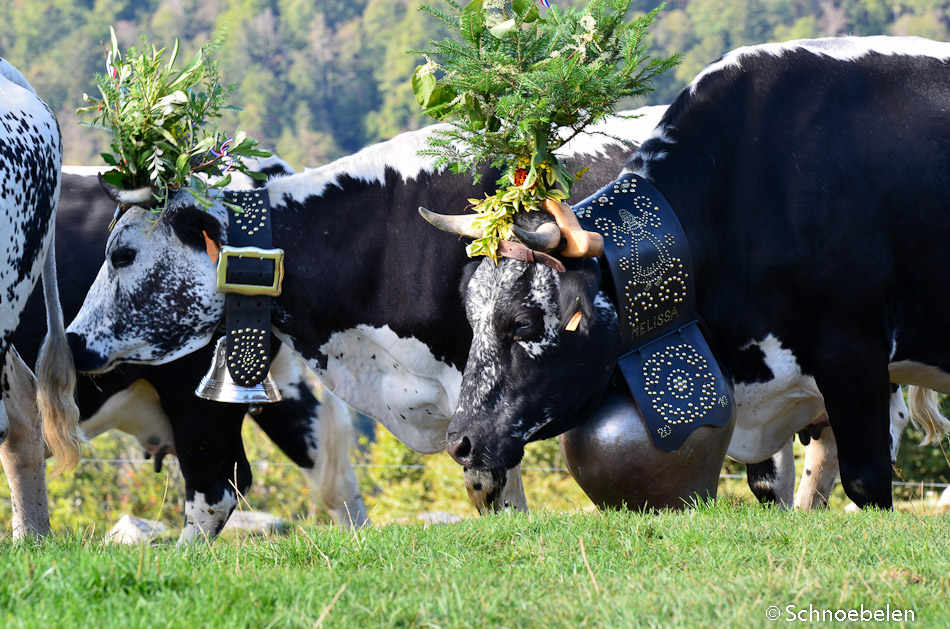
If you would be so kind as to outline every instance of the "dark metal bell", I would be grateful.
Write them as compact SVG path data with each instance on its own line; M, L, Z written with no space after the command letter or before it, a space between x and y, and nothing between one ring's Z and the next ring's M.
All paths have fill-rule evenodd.
M258 404L277 402L282 399L278 388L269 371L262 383L250 387L237 384L232 378L226 364L226 338L220 337L216 344L212 364L208 372L202 379L195 392L198 397L214 401L233 403Z
M653 444L638 408L629 394L621 388L613 388L594 415L583 424L559 436L562 454L572 476L592 501L601 508L621 508L624 504L631 510L672 508L678 510L695 503L697 493L701 499L716 498L721 469L734 427L734 417L722 428L706 426L697 428L675 452L665 452Z

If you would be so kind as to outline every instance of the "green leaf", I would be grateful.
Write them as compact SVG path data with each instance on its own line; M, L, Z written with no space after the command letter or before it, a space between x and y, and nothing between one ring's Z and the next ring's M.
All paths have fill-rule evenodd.
M180 154L176 160L175 164L175 168L179 173L183 173L187 172L187 167L190 160L190 154L187 152Z
M544 162L547 155L547 136L546 129L540 128L535 130L534 139L534 143L531 158L531 168L533 169L538 167Z
M540 20L540 14L539 10L536 5L532 4L529 10L523 19L523 23L532 23Z
M419 65L414 71L411 79L412 89L417 102L423 109L427 109L430 97L437 84L436 78L433 74L428 72L424 74L420 72L423 66Z
M519 16L524 16L529 9L534 6L534 0L512 0L512 8L515 13Z
M117 186L122 187L125 183L123 174L116 170L110 170L102 174L104 180L109 184Z
M498 24L490 29L491 35L497 39L504 39L512 34L517 28L516 21L512 18Z
M108 153L101 153L100 155L107 165L112 166L117 166L118 164L117 160L112 154Z
M211 187L216 188L223 188L230 184L232 180L231 174L229 173L214 183Z
M174 64L177 59L178 54L180 47L180 42L178 38L176 38L172 52L166 65L166 70L169 74L172 71Z
M460 15L460 31L463 39L473 45L478 46L481 34L485 31L485 19L483 11L483 0L473 0L463 8Z

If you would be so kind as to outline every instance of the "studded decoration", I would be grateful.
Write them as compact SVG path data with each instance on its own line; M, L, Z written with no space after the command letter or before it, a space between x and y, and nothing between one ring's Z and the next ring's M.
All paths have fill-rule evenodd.
M681 343L656 353L643 365L643 374L646 386L646 391L652 402L652 408L669 424L681 424L701 421L719 400L716 394L717 380L704 357L687 343Z
M672 451L679 447L697 426L725 426L735 412L731 384L723 375L696 323L692 262L688 242L678 219L666 200L648 181L634 174L626 174L575 206L575 213L584 229L599 231L604 236L605 252L614 285L614 295L623 334L621 357L618 364L639 407L654 443L663 450Z
M244 386L249 386L261 381L269 368L269 356L264 344L268 331L254 328L241 328L228 332L233 342L228 344L229 348L227 359L229 370L235 381Z
M255 235L264 227L269 215L264 208L265 201L264 193L255 190L251 191L241 191L234 193L233 202L243 208L243 212L233 218L235 227L246 233L249 237Z
M227 286L238 286L243 290L235 292L226 291L226 356L228 369L236 384L248 387L259 385L266 379L270 365L272 292L266 290L277 281L278 263L275 259L253 255L237 255L228 258L227 266L223 271ZM272 248L272 229L270 217L270 203L266 188L253 190L224 192L228 201L244 209L240 212L230 212L228 235L228 246L238 248L251 247L270 253L280 251Z
M635 175L625 175L577 206L575 212L582 224L603 234L606 243L611 244L622 254L616 257L617 276L616 281L624 302L622 322L631 339L641 339L673 326L668 324L679 318L678 311L686 306L690 276L688 257L688 246L678 222L662 198L652 194L652 186Z

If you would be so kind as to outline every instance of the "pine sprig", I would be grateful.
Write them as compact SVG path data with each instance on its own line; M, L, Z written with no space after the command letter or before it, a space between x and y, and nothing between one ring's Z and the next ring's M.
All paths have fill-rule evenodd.
M614 112L620 99L649 93L652 80L679 62L676 56L658 60L648 55L644 40L662 5L644 16L626 20L630 0L591 0L583 10L551 8L542 16L535 0L472 0L463 7L447 0L448 12L424 4L420 9L450 26L456 37L430 43L427 48L411 52L425 56L427 63L416 68L412 76L412 88L422 110L438 120L451 123L452 128L433 137L424 153L436 157L436 167L448 166L456 172L471 172L477 181L479 168L487 163L504 171L497 195L474 204L489 235L469 246L469 254L494 257L498 239L510 236L514 199L522 210L536 210L544 198L565 199L575 178L559 161L555 152L579 133Z
M107 73L95 75L100 98L82 94L89 106L78 109L77 114L95 114L94 121L79 123L111 132L110 151L101 155L111 169L102 175L107 182L125 190L151 186L158 200L156 212L160 214L171 191L185 187L201 207L211 207L210 189L227 185L232 178L225 172L232 168L259 180L265 176L248 170L240 157L265 157L271 154L256 149L257 141L239 130L229 139L214 123L226 111L239 109L227 103L235 87L221 84L217 63L211 55L223 42L222 35L203 45L183 69L175 70L179 49L178 39L166 60L165 49L155 48L143 35L140 48L130 47L124 56L120 51L114 30L110 27L110 47L106 56ZM208 178L218 178L211 185Z

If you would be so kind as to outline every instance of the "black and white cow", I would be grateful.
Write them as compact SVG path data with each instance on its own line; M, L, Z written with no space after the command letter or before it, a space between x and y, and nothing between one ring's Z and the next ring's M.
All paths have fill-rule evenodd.
M14 537L45 534L49 530L48 511L45 501L45 481L42 460L44 434L61 470L72 467L78 459L81 439L77 426L78 412L72 399L75 377L63 332L62 315L58 301L54 254L50 248L60 184L59 175L62 158L62 143L58 125L50 109L36 94L23 75L7 62L0 58L0 233L0 245L3 249L3 262L0 266L0 355L4 356L3 401L0 405L0 441L11 437L2 454L14 497ZM46 322L48 330L39 361L35 403L32 399L19 399L16 404L17 424L11 432L7 407L15 383L24 384L23 390L33 391L32 376L11 348L11 337L42 268L44 295L50 314ZM32 410L42 419L42 428L37 422L29 422L24 414Z
M950 339L942 281L950 263L946 242L950 235L950 45L917 38L872 37L813 40L739 48L708 67L675 100L649 139L623 169L649 180L666 197L681 222L691 246L698 313L716 354L734 382L738 413L729 456L751 464L768 458L826 410L835 435L842 482L847 495L858 505L891 506L889 410L894 382L950 391ZM609 372L595 386L566 388L561 376L600 348L595 337L562 331L564 285L574 293L575 275L596 279L594 261L580 262L561 276L545 266L505 260L501 264L481 263L468 283L466 300L476 337L458 405L447 439L460 464L481 469L505 469L521 460L524 442L557 434L576 425L586 404L611 377L606 363L587 367ZM520 318L528 301L534 306L520 324L533 334L517 342L500 322ZM592 281L587 299L593 305L601 285ZM517 343L535 342L531 352Z
M433 230L418 216L419 205L454 214L463 213L470 199L493 187L498 173L485 173L481 184L473 186L470 176L433 171L431 158L418 156L433 128L404 134L326 166L269 182L274 246L286 250L284 290L274 301L273 324L279 338L303 355L325 384L351 406L381 422L408 447L427 454L444 449L445 430L455 408L471 337L458 291L458 279L468 260L456 237ZM209 213L198 210L185 194L173 199L161 222L145 237L150 212L134 206L121 218L106 247L106 261L68 333L78 368L92 372L105 372L121 362L162 363L207 345L224 314L224 296L215 290L215 267L207 256L201 230L226 243L226 209L218 203ZM577 198L589 194L614 175L629 154L629 147L602 134L576 137L564 152L577 167L593 167L575 187ZM623 138L642 138L655 124L661 109L647 109L645 119L612 121L601 130ZM512 475L505 501L525 507L519 475Z
M180 538L182 542L216 536L239 501L236 490L245 494L251 483L251 471L239 433L248 405L210 402L196 397L193 391L211 363L211 346L163 366L129 365L95 377L79 377L77 390L83 432L90 438L114 427L135 435L148 455L155 457L156 470L160 468L162 457L170 453L178 455L186 487L185 522ZM322 407L314 397L291 350L281 346L271 369L285 400L264 406L254 418L267 435L298 465L337 523L362 525L368 518L348 456L352 448L352 428L347 408L330 396ZM67 318L75 316L102 263L102 253L109 234L107 228L115 208L96 178L97 168L67 167L64 172L56 224L58 235L57 251L63 288L61 294L63 310ZM33 364L45 329L42 300L32 295L13 340L27 364ZM293 172L270 159L254 168L271 175Z

